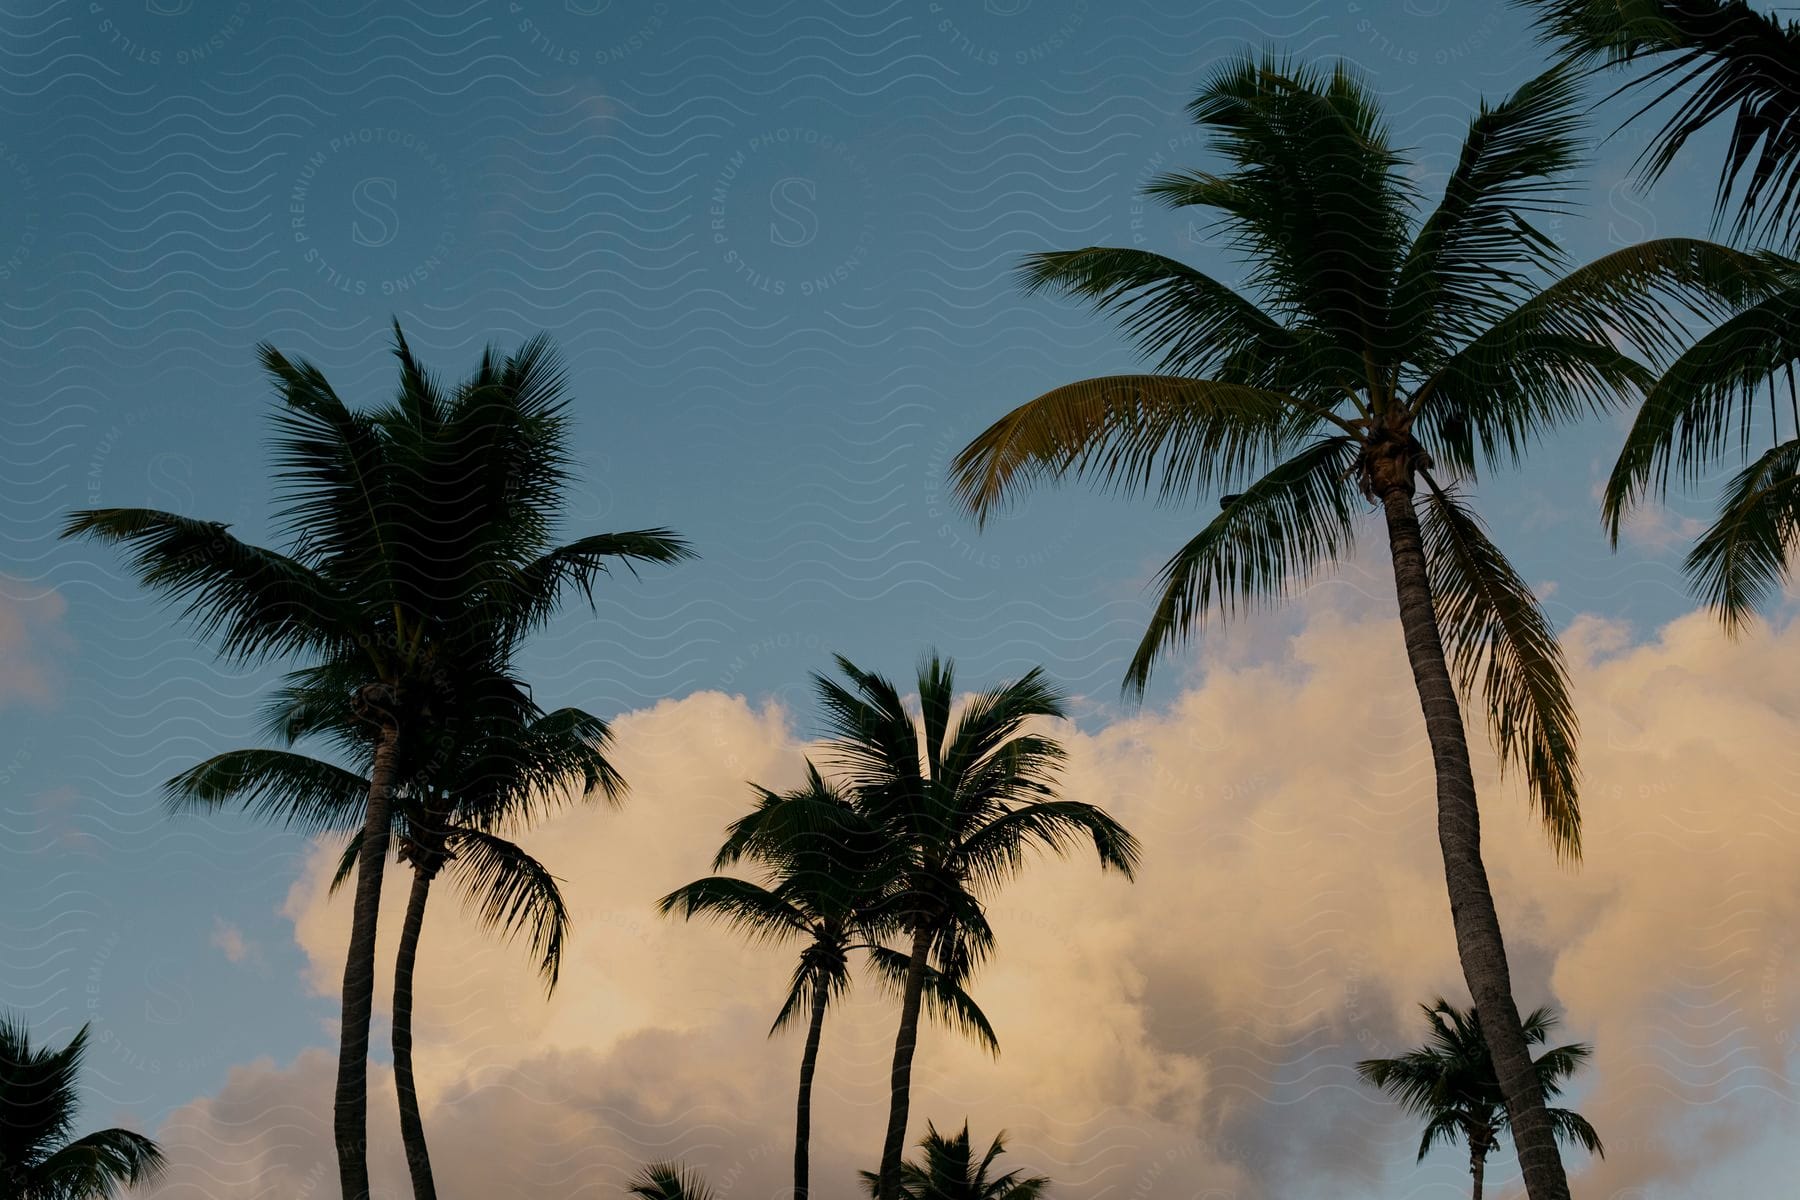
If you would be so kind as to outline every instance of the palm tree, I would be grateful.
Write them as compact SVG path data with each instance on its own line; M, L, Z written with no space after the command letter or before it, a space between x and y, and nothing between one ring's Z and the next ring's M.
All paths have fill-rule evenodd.
M911 713L894 683L837 655L836 662L848 685L821 674L813 676L835 765L843 771L856 810L885 838L897 862L880 916L909 942L891 1079L891 1109L879 1175L880 1200L899 1200L911 1067L928 968L960 982L992 948L993 938L981 901L1024 866L1026 851L1034 846L1061 854L1082 840L1091 841L1102 865L1132 878L1140 852L1135 837L1095 805L1057 798L1055 780L1065 752L1053 738L1025 731L1034 721L1064 717L1062 699L1037 670L972 697L955 713L954 667L934 653L920 664L917 679L920 714Z
M263 345L258 353L279 394L277 462L285 493L277 513L285 554L241 542L222 524L146 509L98 509L73 512L62 533L127 546L131 567L147 587L185 604L184 615L229 658L250 661L295 657L354 674L358 685L340 700L371 727L373 740L344 984L334 1128L343 1200L367 1200L367 1056L379 898L391 822L392 791L405 742L432 728L434 707L451 705L461 669L484 661L496 626L508 630L507 645L552 617L571 588L587 594L612 559L667 563L691 556L685 542L665 529L650 529L554 544L568 478L566 378L547 337L539 336L504 358L489 350L470 379L447 391L416 362L396 325L401 387L392 405L364 413L347 408L318 368Z
M70 1140L78 1105L76 1084L87 1041L85 1025L62 1050L34 1049L22 1020L9 1015L0 1017L0 1194L11 1200L105 1200L119 1189L151 1181L162 1171L164 1159L159 1147L148 1137L115 1127Z
M1151 180L1146 193L1173 206L1209 207L1248 266L1248 296L1181 262L1140 250L1100 248L1033 255L1023 269L1028 287L1071 293L1114 315L1157 364L1156 373L1091 379L1060 387L1004 416L963 450L951 468L956 495L980 520L1029 484L1072 476L1177 500L1217 487L1221 511L1163 567L1152 622L1128 667L1126 689L1141 695L1156 659L1197 630L1208 611L1270 602L1353 550L1364 503L1382 511L1404 637L1436 769L1439 835L1461 966L1490 1034L1532 1200L1562 1200L1568 1190L1523 1040L1498 921L1480 852L1479 814L1457 692L1483 706L1503 762L1524 769L1532 802L1561 855L1575 861L1580 852L1576 726L1555 634L1524 581L1486 535L1460 487L1483 466L1511 465L1556 425L1628 400L1653 377L1614 337L1645 354L1666 352L1676 332L1664 296L1709 314L1763 276L1758 260L1707 242L1669 238L1621 249L1537 288L1540 275L1567 267L1554 241L1533 224L1537 212L1558 209L1562 178L1576 160L1576 91L1567 74L1551 71L1475 117L1439 204L1426 216L1367 85L1343 66L1329 72L1247 55L1220 68L1187 109L1229 163L1228 173L1176 172Z
M698 1173L672 1161L662 1161L644 1165L627 1183L627 1193L643 1200L714 1200L715 1193Z
M1618 90L1649 96L1632 120L1680 96L1638 162L1646 183L1662 177L1691 137L1724 117L1732 118L1728 147L1716 190L1715 213L1722 218L1735 202L1734 230L1794 233L1800 209L1800 75L1800 22L1781 19L1735 0L1517 0L1536 13L1539 35L1572 61L1612 69L1645 62L1655 64Z
M1439 1140L1451 1145L1460 1138L1468 1144L1474 1200L1481 1200L1486 1156L1498 1147L1498 1136L1509 1128L1508 1112L1497 1081L1489 1049L1475 1010L1459 1010L1440 997L1432 1006L1420 1005L1431 1031L1426 1044L1397 1058L1364 1060L1356 1067L1366 1082L1391 1094L1406 1111L1427 1121L1417 1156L1421 1162ZM1591 1055L1591 1046L1575 1043L1547 1050L1532 1063L1545 1100L1555 1099L1564 1084ZM1605 1155L1600 1139L1590 1123L1572 1110L1552 1107L1545 1109L1557 1139L1581 1145L1592 1154ZM1528 1045L1542 1045L1559 1020L1548 1008L1537 1008L1524 1019L1523 1028Z
M906 957L878 943L885 930L882 903L893 881L888 844L851 803L808 762L806 785L783 795L758 787L756 809L733 824L713 866L717 871L748 858L762 867L763 883L718 874L681 887L658 901L659 912L714 918L756 941L802 941L800 956L786 998L769 1032L772 1036L808 1012L808 1029L800 1069L796 1121L794 1194L797 1200L808 1197L812 1086L827 1006L848 989L851 952L864 949L881 978L890 983L905 981ZM996 1054L999 1044L984 1014L950 977L926 967L926 993L934 1012L962 1027Z
M907 1162L902 1165L901 1195L907 1200L1039 1200L1051 1181L1043 1176L1022 1177L1018 1169L990 1179L987 1172L1005 1148L1004 1131L996 1135L980 1162L974 1160L967 1120L956 1138L945 1138L928 1121L928 1132L919 1144L926 1154L923 1165ZM864 1170L861 1176L871 1196L877 1195L879 1176Z
M493 830L526 824L567 790L619 803L625 786L604 755L612 735L604 721L570 707L522 720L517 690L503 679L489 689L462 688L464 702L475 691L499 692L500 704L476 705L477 712L439 713L436 741L442 749L401 764L394 789L393 832L414 874L396 955L392 1042L401 1131L416 1200L433 1200L436 1193L417 1095L412 1054L413 971L431 884L447 866L482 924L510 937L527 932L549 989L555 988L568 929L567 911L554 877L537 859ZM228 803L311 830L356 829L368 780L337 765L288 750L253 749L221 753L179 775L166 786L175 810L216 809ZM328 733L357 758L370 742L368 727L344 716L317 677L279 692L268 721L290 744L306 733ZM331 884L333 894L356 871L363 834L358 830L348 841Z

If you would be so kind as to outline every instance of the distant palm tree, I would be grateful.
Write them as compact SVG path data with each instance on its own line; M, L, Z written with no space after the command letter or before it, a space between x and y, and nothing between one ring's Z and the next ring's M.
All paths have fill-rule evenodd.
M1217 488L1221 511L1163 566L1151 622L1127 670L1126 689L1141 694L1158 657L1196 633L1208 613L1272 602L1353 552L1363 512L1373 505L1382 519L1402 631L1435 767L1438 831L1461 967L1490 1031L1531 1200L1567 1200L1567 1186L1520 1029L1501 930L1480 850L1480 817L1460 701L1483 709L1503 765L1525 774L1533 804L1561 855L1580 856L1576 722L1554 629L1525 581L1488 537L1461 488L1483 467L1515 466L1529 447L1569 421L1627 403L1655 377L1633 354L1665 354L1682 332L1666 298L1711 315L1767 281L1762 260L1699 240L1665 239L1622 248L1571 272L1558 246L1536 221L1555 210L1577 154L1578 93L1568 74L1550 71L1474 117L1441 199L1428 213L1387 133L1375 93L1356 75L1245 55L1218 70L1187 109L1229 165L1225 174L1189 170L1157 176L1145 191L1172 206L1210 209L1247 266L1248 296L1185 264L1137 249L1097 248L1032 255L1022 271L1028 287L1070 293L1113 315L1157 363L1157 373L1096 378L1060 387L1000 418L959 454L951 470L956 496L981 520L1033 482L1079 477L1176 501Z
M1498 1147L1498 1137L1509 1128L1509 1116L1477 1014L1472 1010L1460 1010L1441 998L1430 1006L1420 1005L1431 1030L1427 1044L1398 1058L1364 1060L1356 1068L1365 1081L1389 1093L1410 1113L1427 1121L1417 1156L1421 1162L1438 1141L1452 1144L1460 1138L1468 1145L1474 1200L1481 1200L1486 1156ZM1575 1043L1544 1051L1533 1063L1542 1095L1548 1102L1560 1093L1562 1086L1591 1055L1591 1046ZM1597 1156L1605 1154L1599 1137L1587 1120L1569 1109L1545 1108L1557 1139L1578 1144ZM1538 1008L1523 1020L1527 1044L1542 1045L1559 1020L1548 1008Z
M1060 743L1027 729L1034 721L1064 717L1062 699L1037 670L970 698L957 713L952 663L933 654L920 664L917 679L920 713L915 717L892 682L837 656L836 663L849 685L815 674L833 766L841 768L856 808L887 840L897 859L896 879L884 904L884 916L909 943L892 1071L890 1114L879 1175L881 1200L900 1200L901 1164L909 1106L910 1075L927 972L932 967L959 982L991 948L993 939L981 901L1021 869L1032 846L1064 854L1079 841L1091 841L1102 864L1132 878L1140 851L1136 839L1096 805L1057 798L1056 776L1065 755Z
M568 792L582 796L600 794L616 804L624 785L604 755L612 734L604 722L574 708L529 717L529 705L507 680L486 689L461 688L460 701L485 691L502 701L438 715L438 746L422 757L406 757L397 772L392 818L401 858L413 867L413 881L396 955L392 1041L402 1137L417 1200L433 1200L436 1193L417 1095L412 1054L412 1020L416 955L431 884L447 865L482 923L509 936L528 932L548 987L555 988L569 919L555 879L539 861L494 830L527 825L536 813ZM216 755L170 781L166 789L175 810L214 809L230 803L305 829L356 829L368 780L331 763L288 750L250 749ZM332 691L313 673L304 684L283 689L271 707L269 723L290 743L307 733L326 733L354 756L367 748L371 731L328 701ZM331 884L333 894L357 869L363 835L359 830L348 841Z
M116 1127L71 1139L78 1102L76 1085L88 1035L85 1025L62 1050L35 1050L21 1019L0 1015L0 1196L8 1200L105 1200L119 1189L152 1181L165 1164L160 1150L150 1138Z
M762 868L763 883L717 874L683 886L658 901L661 913L711 917L756 940L803 942L788 993L769 1033L777 1033L805 1012L810 1014L800 1070L796 1121L794 1194L797 1200L808 1198L812 1086L827 1006L848 989L851 952L866 950L879 976L890 983L905 981L907 958L878 943L885 931L882 905L894 880L889 843L809 762L805 786L783 795L759 787L757 809L733 824L713 866L719 870L747 859ZM952 979L927 966L925 987L933 1009L996 1052L999 1046L985 1015Z
M906 1200L1039 1200L1051 1181L1043 1176L1023 1177L1018 1169L990 1179L987 1172L1005 1148L1004 1131L996 1135L980 1162L974 1160L967 1120L956 1138L945 1138L928 1122L928 1133L919 1144L926 1154L923 1165L907 1162L902 1165L901 1193ZM878 1175L864 1170L861 1176L871 1196L877 1195Z
M715 1193L699 1174L674 1162L663 1161L644 1165L628 1182L626 1192L643 1200L714 1200Z
M536 337L508 357L486 352L473 376L448 392L416 362L396 325L401 387L393 404L368 413L348 409L318 368L263 345L259 357L279 392L277 464L286 492L278 515L288 554L264 549L233 538L222 524L145 509L96 509L72 513L62 533L128 546L131 567L147 587L186 604L184 614L231 659L295 658L356 673L357 686L338 701L372 726L374 736L344 983L334 1127L343 1200L367 1200L367 1056L380 888L390 833L392 792L407 739L425 736L465 672L491 651L495 628L506 628L508 645L550 618L571 589L588 594L611 560L670 563L692 556L685 542L663 528L593 536L555 545L570 463L565 375L547 337Z
M1793 232L1800 206L1800 22L1759 11L1738 0L1516 0L1538 14L1539 35L1573 61L1607 67L1654 64L1620 89L1649 97L1632 119L1673 100L1669 115L1638 162L1645 179L1653 182L1668 169L1690 138L1723 117L1731 116L1731 128L1715 197L1716 212L1723 217L1737 195L1734 225L1739 233L1756 230Z

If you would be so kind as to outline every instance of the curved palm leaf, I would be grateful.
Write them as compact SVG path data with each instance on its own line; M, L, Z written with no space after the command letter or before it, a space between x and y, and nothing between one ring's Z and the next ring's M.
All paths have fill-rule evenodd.
M1774 447L1732 478L1721 497L1718 517L1694 545L1684 565L1687 576L1708 605L1715 609L1729 630L1739 632L1790 573L1790 555L1800 531L1800 440L1790 440Z
M1456 679L1466 701L1479 695L1504 770L1514 766L1525 774L1535 810L1560 855L1578 861L1581 847L1578 792L1577 719L1569 693L1565 664L1556 635L1531 590L1481 528L1480 520L1454 493L1442 489L1426 475L1429 485L1419 522L1438 622Z
M233 802L251 814L295 827L309 834L355 828L361 825L369 784L363 775L297 752L269 749L247 749L218 754L175 776L164 785L167 806L173 811L216 810Z
M1168 646L1185 641L1215 604L1230 612L1239 604L1270 601L1283 596L1291 585L1309 580L1320 568L1347 555L1353 543L1357 501L1350 478L1359 452L1355 441L1342 437L1319 439L1235 496L1226 498L1221 512L1159 571L1161 595L1146 632L1126 672L1126 691L1142 696L1155 661Z
M980 521L1027 484L1064 477L1090 475L1102 485L1125 492L1152 491L1173 500L1216 485L1230 486L1297 435L1292 401L1287 395L1241 384L1174 376L1128 375L1090 379L1059 387L1007 414L974 439L951 463L952 493Z
M1681 98L1638 161L1647 182L1661 177L1690 138L1730 114L1729 140L1716 191L1715 212L1723 217L1737 192L1735 229L1739 232L1793 227L1800 139L1800 23L1782 21L1739 0L1519 0L1537 11L1539 34L1572 59L1611 67L1651 59L1656 65L1619 89L1653 93L1632 121L1680 94Z
M699 1174L674 1162L664 1161L644 1165L628 1182L626 1192L643 1200L714 1200L714 1192Z
M464 888L465 904L483 924L509 937L527 932L532 953L538 957L547 990L553 990L558 982L562 955L569 929L569 914L554 875L516 844L485 832L464 827L453 831L454 854L449 867Z

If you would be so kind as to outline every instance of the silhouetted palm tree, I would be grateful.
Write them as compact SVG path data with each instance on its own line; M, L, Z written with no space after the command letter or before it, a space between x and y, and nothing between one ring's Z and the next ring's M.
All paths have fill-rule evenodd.
M956 1138L944 1138L928 1121L928 1132L919 1144L925 1153L923 1164L908 1162L902 1164L900 1191L905 1200L1038 1200L1052 1181L1042 1176L1023 1177L1019 1169L989 1179L988 1172L1005 1147L1003 1131L996 1135L982 1159L974 1160L967 1121ZM879 1176L864 1170L861 1176L871 1196L878 1195Z
M646 1164L627 1182L627 1193L643 1200L714 1200L715 1193L699 1174L674 1162L665 1161Z
M795 1198L805 1200L808 1194L812 1086L827 1006L848 989L851 952L865 950L880 977L890 983L904 983L907 958L879 944L889 922L882 908L895 881L890 843L808 762L806 785L783 795L759 787L757 808L733 824L713 866L718 870L747 860L762 868L763 883L718 874L695 881L661 898L660 912L716 918L754 940L803 942L789 991L770 1031L771 1036L807 1012L808 1028L800 1069L795 1144ZM997 1053L998 1043L985 1016L952 979L927 966L925 989L934 1010Z
M951 468L956 494L980 519L1032 482L1078 476L1175 500L1217 487L1222 511L1164 565L1153 619L1127 671L1127 689L1141 692L1159 655L1195 632L1208 611L1274 601L1324 567L1350 557L1366 505L1381 510L1406 648L1434 759L1441 847L1462 969L1491 1034L1531 1200L1565 1200L1567 1186L1520 1029L1501 932L1480 851L1479 815L1458 693L1483 707L1503 763L1526 774L1532 800L1560 854L1580 855L1576 723L1554 630L1521 577L1488 538L1458 485L1483 466L1513 466L1536 440L1567 421L1625 403L1654 377L1628 350L1666 354L1680 331L1663 298L1679 296L1692 312L1717 313L1761 278L1758 259L1706 242L1671 238L1623 248L1544 284L1545 272L1567 268L1556 243L1533 223L1540 212L1559 209L1562 179L1576 160L1576 90L1566 75L1551 71L1475 117L1439 204L1428 214L1385 130L1375 94L1344 66L1327 72L1249 55L1220 68L1187 109L1230 165L1225 174L1190 171L1159 175L1145 190L1170 205L1209 208L1248 267L1249 296L1175 260L1139 250L1102 248L1032 255L1023 271L1028 287L1071 293L1118 317L1161 373L1092 379L1061 387L1011 412L972 441Z
M507 629L506 646L549 619L571 589L587 593L610 560L672 562L691 556L685 542L662 528L595 536L554 544L568 478L566 378L547 338L539 336L508 357L487 352L472 377L447 391L420 367L395 327L402 382L393 404L367 413L348 409L318 368L264 345L258 352L282 399L276 418L278 474L286 488L278 517L288 554L242 543L221 524L144 509L98 509L72 513L62 533L126 545L132 568L146 586L186 605L184 614L229 657L245 660L295 657L356 672L359 684L341 700L375 729L344 984L334 1128L343 1200L367 1200L367 1055L380 887L391 824L391 792L406 738L424 735L462 673L488 660L496 626Z
M62 1050L34 1050L24 1024L14 1016L0 1016L0 1195L9 1200L104 1200L123 1188L151 1181L162 1171L163 1155L152 1139L116 1127L72 1138L78 1104L77 1081L86 1045L86 1026Z
M555 879L539 861L494 830L523 827L565 795L621 798L624 785L604 755L612 734L603 721L575 708L531 716L529 702L505 679L488 688L460 688L462 701L484 691L502 702L438 715L436 747L422 756L404 756L397 772L391 816L401 858L413 867L413 880L396 954L392 1041L402 1137L417 1200L435 1198L435 1185L417 1097L412 1052L412 1020L416 955L431 884L446 866L482 923L509 936L527 932L548 986L554 988L567 935L568 915ZM261 815L310 829L355 829L361 818L368 782L354 772L290 750L253 749L222 753L179 775L166 786L173 809L213 809L233 802ZM269 724L290 744L308 733L328 735L353 757L362 757L371 736L366 724L347 720L315 673L304 684L281 690L271 707ZM330 886L333 893L356 871L363 833L350 837Z
M1417 1156L1421 1162L1439 1140L1451 1145L1460 1138L1469 1148L1474 1200L1481 1200L1486 1157L1498 1147L1498 1137L1509 1128L1509 1118L1480 1022L1473 1010L1459 1010L1440 997L1432 1006L1421 1005L1431 1032L1425 1045L1397 1058L1364 1060L1356 1066L1363 1079L1393 1096L1406 1111L1427 1121ZM1541 1093L1547 1101L1556 1098L1563 1085L1591 1055L1591 1046L1575 1043L1547 1050L1533 1062ZM1602 1143L1589 1121L1569 1109L1545 1108L1556 1137L1603 1156ZM1527 1044L1541 1045L1559 1021L1548 1008L1537 1008L1522 1021Z
M897 1200L909 1102L910 1077L927 969L933 967L957 982L991 949L993 937L982 910L982 900L1020 870L1032 846L1063 854L1084 839L1095 847L1102 865L1132 878L1139 852L1135 837L1091 803L1057 799L1056 775L1065 753L1056 740L1026 730L1035 721L1065 716L1060 696L1036 668L1020 679L973 696L957 712L952 664L934 654L920 664L917 679L920 713L915 717L892 682L837 656L836 663L849 685L815 674L833 764L842 770L856 808L892 846L898 863L882 916L909 942L892 1073L890 1114L879 1175L881 1200Z

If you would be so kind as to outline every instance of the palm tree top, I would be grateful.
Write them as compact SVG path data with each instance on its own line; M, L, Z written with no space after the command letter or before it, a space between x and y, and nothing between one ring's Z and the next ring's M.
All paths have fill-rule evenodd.
M927 1132L918 1144L924 1152L924 1163L906 1162L902 1165L901 1191L907 1200L1039 1200L1051 1182L1047 1176L1026 1176L1020 1168L990 1178L989 1172L1005 1149L1005 1131L999 1131L978 1161L974 1155L967 1119L957 1135L946 1138L929 1120ZM877 1194L878 1177L875 1172L861 1171L860 1175L871 1197Z
M86 1025L61 1049L33 1048L28 1031L19 1016L0 1014L0 1194L19 1200L100 1200L115 1194L116 1189L153 1181L165 1165L161 1150L147 1137L122 1129L109 1129L74 1138L78 1078L87 1043Z
M1500 1132L1509 1125L1505 1102L1477 1013L1472 1009L1460 1009L1441 997L1420 1007L1430 1030L1425 1045L1395 1058L1362 1060L1356 1068L1361 1078L1392 1096L1408 1113L1428 1121L1417 1156L1421 1161L1438 1142L1469 1136L1470 1130ZM1559 1096L1569 1079L1592 1057L1591 1045L1573 1043L1549 1049L1533 1060L1541 1094L1547 1103ZM1568 1109L1548 1108L1556 1135L1603 1156L1600 1138L1587 1121ZM1524 1017L1522 1026L1527 1046L1543 1045L1561 1020L1549 1007L1539 1007Z

